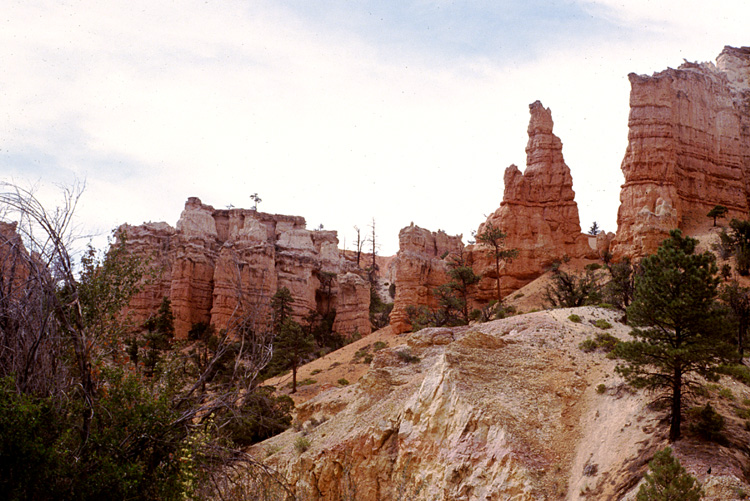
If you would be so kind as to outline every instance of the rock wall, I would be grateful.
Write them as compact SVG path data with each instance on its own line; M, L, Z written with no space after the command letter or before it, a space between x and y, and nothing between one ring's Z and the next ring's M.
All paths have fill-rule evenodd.
M227 328L239 312L251 313L260 324L267 325L270 319L270 299L277 289L285 286L292 292L294 313L299 321L312 310L321 312L336 308L335 331L347 335L357 331L361 334L369 334L369 283L358 275L363 273L340 255L336 231L307 231L303 217L270 214L244 209L218 210L191 196L187 201L175 229L165 223L148 223L138 226L122 225L120 230L125 232L129 249L134 253L148 259L155 276L131 302L130 309L136 319L142 321L155 312L163 297L168 297L172 302L177 338L185 338L192 325L199 322L210 323L218 329Z
M463 246L461 235L451 236L441 231L433 232L412 224L399 232L399 251L390 266L390 274L396 286L396 292L393 309L390 316L390 325L397 334L411 329L407 314L407 306L425 306L435 309L438 305L430 291L448 281L446 263L443 258L443 254L461 252Z
M521 287L540 276L551 263L565 257L597 257L596 245L589 245L589 236L581 233L578 210L570 170L563 158L561 141L553 132L553 122L550 110L537 101L529 106L531 115L528 128L527 165L523 174L515 164L507 168L504 177L504 195L500 206L479 228L476 234L482 234L489 223L506 233L505 248L518 249L519 255L509 263L503 264L501 270L501 292L503 296ZM478 286L477 300L486 302L497 297L497 273L494 259L489 253L489 246L478 244L469 247L476 272L485 274Z
M6 309L10 309L12 304L23 299L27 286L27 282L32 272L30 263L34 262L27 251L17 230L17 223L8 223L0 221L0 314L4 316Z
M729 217L747 218L750 195L750 48L725 47L715 65L711 63L696 64L687 62L676 69L668 69L650 76L629 74L631 85L628 145L622 164L625 182L621 189L617 236L611 247L616 260L623 256L637 257L653 253L672 228L679 228L689 233L710 223L706 213L717 204L729 208Z

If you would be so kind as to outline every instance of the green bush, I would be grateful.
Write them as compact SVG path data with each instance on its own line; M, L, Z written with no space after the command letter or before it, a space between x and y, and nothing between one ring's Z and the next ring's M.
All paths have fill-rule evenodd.
M750 368L744 365L740 364L725 364L720 367L718 371L723 374L727 375L740 382L750 387Z
M672 449L668 447L655 454L653 460L649 462L650 473L645 475L645 482L640 488L636 496L636 501L668 501L672 500L689 501L698 501L702 495L701 485L682 467L677 459L672 456Z
M259 387L254 391L247 394L237 412L230 414L223 427L227 432L231 441L240 446L247 446L264 440L284 431L290 427L292 420L291 413L294 408L294 402L288 395L275 396L273 387Z
M299 453L303 453L308 450L311 444L308 438L304 436L301 436L296 439L294 444L295 448L298 452Z
M727 440L721 432L724 428L725 422L723 417L713 409L709 402L703 407L699 407L693 408L688 411L689 416L696 420L690 427L691 431L699 435L703 438L707 440L719 443L723 443Z
M181 499L187 493L183 478L196 475L195 443L185 431L174 429L170 424L178 417L171 409L166 395L152 392L142 379L119 370L103 372L103 391L92 420L85 448L79 450L80 433L69 425L84 409L80 401L47 397L42 398L16 393L11 380L5 379L0 384L0 489L5 499L28 499L43 500L66 499Z
M594 339L588 338L579 344L579 349L588 353L600 349L608 354L613 351L616 345L620 342L618 338L608 333L597 333Z
M416 363L420 362L420 358L414 355L407 351L397 351L396 353L400 360L407 363Z
M602 349L604 352L609 353L614 350L615 346L621 341L618 338L608 333L598 333L594 336L598 347Z
M579 344L579 349L580 349L585 352L588 353L592 352L596 350L598 346L596 342L593 339L589 338Z
M385 342L381 341L376 341L373 345L373 351L376 352L381 350L387 347L389 345Z
M340 385L345 386L349 385L350 383L347 379L343 378L341 378L337 381Z
M580 323L582 322L582 318L578 315L576 314L572 314L568 316L568 318L569 320L575 323Z
M597 385L596 392L599 394L603 394L606 390L606 385L602 384L604 383L599 383L601 384Z
M612 326L607 320L603 319L597 319L594 323L594 325L598 328L603 330L610 329Z

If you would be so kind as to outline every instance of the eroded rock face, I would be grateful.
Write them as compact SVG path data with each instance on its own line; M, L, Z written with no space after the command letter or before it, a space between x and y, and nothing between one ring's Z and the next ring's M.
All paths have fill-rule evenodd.
M433 232L412 224L399 232L399 251L391 264L393 280L396 285L396 292L393 309L390 316L390 326L398 333L407 331L411 329L407 314L407 306L426 306L430 308L437 308L437 301L430 291L448 281L446 263L443 258L446 253L461 253L463 246L461 235L451 236L441 231Z
M519 250L519 256L501 267L501 292L503 297L540 276L551 263L565 257L597 257L597 252L589 245L588 236L581 233L578 212L570 169L565 163L562 153L562 141L552 133L553 125L551 111L538 101L529 105L531 117L528 128L527 166L523 174L515 164L507 168L504 177L504 195L500 206L479 228L477 233L482 234L489 223L506 233L505 248ZM487 252L489 248L485 245L474 245L469 248L476 272L485 274L478 288L477 300L486 301L497 298L497 273L494 259Z
M260 325L266 325L270 320L269 301L278 288L288 287L294 299L294 315L300 320L312 310L322 313L334 308L337 312L334 327L336 332L347 335L357 331L361 334L369 334L369 284L358 276L359 269L344 259L339 252L336 231L307 231L303 217L268 214L252 210L238 209L218 210L191 196L187 202L175 229L165 223L147 223L140 226L123 225L120 229L126 233L129 250L148 259L157 274L131 302L130 309L136 319L142 321L156 311L163 297L171 299L175 322L175 333L178 338L185 338L192 325L201 322L210 323L218 329L227 328L238 312L251 313Z
M629 142L622 164L625 182L621 189L617 236L612 249L616 259L623 256L638 257L653 253L671 229L680 228L688 233L709 223L706 213L718 204L729 208L728 217L747 218L750 191L750 48L725 47L715 65L711 63L685 63L677 69L668 69L650 76L629 74L631 85L629 127Z

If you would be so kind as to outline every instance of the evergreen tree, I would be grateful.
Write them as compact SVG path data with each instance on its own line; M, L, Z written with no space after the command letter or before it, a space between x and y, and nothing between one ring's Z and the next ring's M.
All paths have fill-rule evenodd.
M747 276L750 271L750 221L744 220L732 219L729 224L730 228L730 234L723 231L720 233L721 247L727 255L734 255L736 268L737 272L743 276Z
M514 258L518 256L518 249L505 249L505 242L506 234L500 228L496 228L492 222L487 222L482 231L476 235L477 241L491 247L486 253L494 259L497 285L497 298L498 302L502 301L500 274L500 262L510 262Z
M271 299L271 306L273 310L274 331L277 335L281 327L291 315L293 310L291 305L294 301L290 291L287 287L280 287Z
M744 345L750 323L750 288L739 286L738 281L732 281L731 283L722 287L721 295L722 299L728 306L731 310L736 324L736 346L741 360L744 355Z
M297 381L297 371L304 361L306 356L310 354L314 349L315 345L313 337L309 333L305 332L299 324L291 319L287 319L281 326L274 343L274 356L277 352L280 358L287 368L291 368L293 377L292 382L292 389L291 393L296 393Z
M697 240L683 236L680 230L673 230L654 255L644 258L641 264L642 274L637 277L634 299L627 311L629 322L636 327L631 333L633 341L618 343L614 353L624 361L615 368L631 385L656 391L665 389L671 392L671 418L669 438L674 441L680 438L682 396L685 389L699 384L686 376L696 374L715 380L718 366L734 357L732 348L726 341L725 322L716 302L719 281L714 257L711 253L695 254Z
M584 275L580 276L573 273L568 273L562 270L557 266L553 271L550 282L545 292L546 299L549 305L553 307L577 307L592 304L598 304L601 300L600 285L595 270L587 269Z
M631 303L633 298L635 287L635 279L637 270L628 257L619 262L605 265L610 274L610 280L605 287L605 294L607 301L625 313L628 307ZM627 320L627 314L624 319Z
M707 217L713 218L713 226L716 226L716 222L717 218L721 218L725 217L728 212L727 208L721 205L717 205L707 213Z
M646 484L641 485L636 497L637 501L696 501L700 499L703 493L700 485L695 478L688 474L677 459L673 457L671 448L667 447L655 454L653 459L649 463L651 473L645 475Z
M450 281L432 290L432 293L441 307L430 315L430 325L440 326L447 325L451 326L468 324L471 317L470 312L470 297L475 284L480 281L481 276L475 274L472 267L465 258L463 252L452 254L446 259ZM449 253L445 252L444 257Z
M594 236L598 235L601 231L601 230L596 221L594 221L588 232L589 235Z
M161 360L160 352L169 350L171 341L174 336L174 318L170 300L165 296L161 303L157 314L147 320L143 326L147 331L144 335L145 345L147 349L143 362L145 367L147 376L152 376L157 365Z

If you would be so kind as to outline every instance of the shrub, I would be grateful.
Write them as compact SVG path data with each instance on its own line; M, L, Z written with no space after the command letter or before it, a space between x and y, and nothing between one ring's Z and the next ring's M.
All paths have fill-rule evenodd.
M345 386L349 385L350 383L347 379L343 378L341 378L336 381L340 384L340 385Z
M414 355L407 351L398 351L396 353L399 359L404 362L409 363L416 363L420 362L420 358Z
M381 341L376 341L373 345L373 351L377 352L387 347L389 345L385 342Z
M601 287L595 272L589 270L582 276L578 276L574 274L565 272L558 268L553 270L550 283L547 287L545 293L546 299L551 307L576 307L594 304L601 302Z
M572 314L567 318L571 321L575 323L580 323L582 322L582 318L578 315L576 314Z
M603 319L597 319L594 323L594 325L598 328L603 330L610 329L612 326L607 320Z
M613 351L615 347L620 341L618 338L608 333L597 333L595 337L596 342L598 347L602 349L604 352L609 353Z
M606 353L611 353L614 349L616 345L620 342L618 338L607 333L597 333L594 339L589 338L579 344L579 349L588 353L600 349Z
M311 444L308 438L304 436L299 436L295 441L294 445L296 450L301 454L308 450Z
M579 349L580 349L585 352L588 353L592 352L596 350L598 346L596 342L593 339L589 338L579 344Z
M597 386L596 391L599 394L603 394L606 390L606 385L605 385L602 383L601 383Z
M719 396L728 400L734 400L734 396L730 388L720 388L719 392Z
M690 430L699 435L703 438L707 440L719 443L727 441L721 432L724 428L724 418L712 408L709 402L705 407L690 408L689 415L698 421L690 426Z
M224 426L231 440L237 445L246 446L262 441L286 430L291 424L292 420L291 413L294 408L294 401L287 395L274 396L274 389L270 387L259 387L254 391L247 394L237 413L233 413Z
M718 371L723 374L727 375L740 382L746 385L750 386L750 368L744 365L740 364L725 364L720 367Z
M703 493L700 485L695 478L688 474L676 458L672 457L672 449L668 447L656 453L653 460L649 462L650 474L645 475L645 482L640 488L636 496L637 501L666 501L671 500L698 501Z

